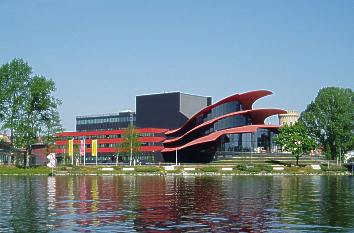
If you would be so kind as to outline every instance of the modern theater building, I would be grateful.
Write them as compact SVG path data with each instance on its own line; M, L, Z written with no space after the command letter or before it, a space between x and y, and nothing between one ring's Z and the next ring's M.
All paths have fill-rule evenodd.
M285 114L286 111L279 109L253 109L252 106L255 101L265 96L272 94L272 92L263 90L253 91L242 94L235 94L202 109L188 120L181 127L166 132L167 139L163 142L164 148L162 151L164 160L168 162L175 162L177 153L179 162L209 162L220 157L232 156L236 156L241 153L258 153L265 152L270 153L275 150L275 144L273 141L273 137L279 127L278 125L269 125L264 123L265 119L270 116L280 114Z
M116 157L119 153L118 146L123 140L124 129L130 124L136 125L141 145L141 153L137 159L143 162L176 162L176 153L180 162L208 162L221 158L236 156L240 154L255 153L271 153L277 150L272 138L277 132L279 125L264 124L266 118L273 115L283 114L287 112L280 109L252 109L253 103L261 98L273 93L265 90L260 90L230 96L214 104L211 104L211 97L193 95L177 92L136 96L136 112L128 111L112 114L88 116L81 116L76 118L76 132L65 132L57 134L57 155L64 156L68 147L68 140L74 139L74 144L79 145L81 140L85 139L86 157L86 163L94 163L96 159L91 156L92 139L98 139L98 163L115 162ZM118 160L125 162L129 160L128 155L122 154Z

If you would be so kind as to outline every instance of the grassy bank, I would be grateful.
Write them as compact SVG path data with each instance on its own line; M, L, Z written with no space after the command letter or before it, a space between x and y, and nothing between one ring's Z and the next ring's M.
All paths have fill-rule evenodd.
M295 167L294 166L290 167L284 166L284 170L275 170L271 165L241 164L242 165L228 166L202 165L194 166L191 165L187 166L181 166L173 167L173 170L169 170L162 166L137 166L133 167L113 166L109 167L99 166L82 166L78 167L74 166L60 166L54 169L54 173L57 175L122 175L127 174L140 175L149 174L154 175L177 174L193 175L213 174L217 175L221 174L236 175L312 175L351 175L344 167L334 166L329 167L321 166L321 170L314 170L311 166ZM0 175L47 175L51 174L51 169L42 166L30 168L22 168L11 166L0 166ZM134 170L125 170L128 168L134 168Z
M48 175L51 173L51 169L48 168L43 166L33 167L29 168L25 168L13 166L0 166L0 175Z

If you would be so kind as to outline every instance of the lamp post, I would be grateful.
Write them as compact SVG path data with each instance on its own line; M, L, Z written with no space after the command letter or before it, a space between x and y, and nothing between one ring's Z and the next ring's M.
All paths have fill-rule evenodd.
M120 152L117 152L116 161L116 167L118 165L119 153Z
M178 163L178 148L176 148L176 150L175 157L176 155L175 160L176 164L175 164L177 167Z
M130 134L130 167L132 164L132 138Z
M86 157L86 148L85 150L86 146L86 142L84 138L83 152L83 161L84 159L83 163L85 167L86 163L86 161L85 163Z

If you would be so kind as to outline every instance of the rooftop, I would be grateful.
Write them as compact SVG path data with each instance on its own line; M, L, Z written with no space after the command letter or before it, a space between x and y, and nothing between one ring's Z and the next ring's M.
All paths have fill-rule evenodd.
M136 112L129 110L124 110L126 111L122 111L118 113L114 113L102 114L86 115L76 116L76 119L91 118L109 117L119 117L121 114L132 113L134 114Z

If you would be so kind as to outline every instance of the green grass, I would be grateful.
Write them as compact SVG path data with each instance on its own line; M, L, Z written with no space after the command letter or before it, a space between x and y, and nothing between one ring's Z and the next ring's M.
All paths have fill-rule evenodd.
M46 167L41 166L37 167L26 168L11 166L0 166L0 174L15 175L48 175L51 173L51 169Z
M321 165L321 169L326 172L342 172L349 171L344 167L340 166L332 165L328 167L327 165Z
M149 167L143 166L136 166L135 168L135 172L142 173L156 173L161 171L161 168L160 167L152 166L147 166Z
M264 164L248 164L244 163L242 164L238 164L234 166L232 171L222 171L221 166L205 165L197 165L195 171L184 171L182 166L175 167L175 170L169 171L165 171L161 166L135 166L133 171L123 171L123 166L112 166L113 170L111 171L102 171L103 166L82 166L78 167L74 166L65 166L61 165L54 169L54 173L59 174L79 175L94 174L100 175L103 174L141 174L145 173L149 174L158 174L162 173L167 174L181 174L185 173L198 174L208 173L223 174L262 174L266 173L277 174L336 174L348 171L343 167L337 166L321 166L322 170L314 170L310 165L306 166L284 166L284 171L273 171L272 165ZM49 175L52 169L42 166L27 168L23 168L12 166L0 166L0 175Z

